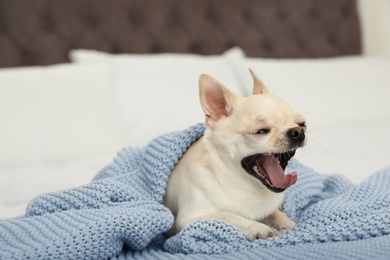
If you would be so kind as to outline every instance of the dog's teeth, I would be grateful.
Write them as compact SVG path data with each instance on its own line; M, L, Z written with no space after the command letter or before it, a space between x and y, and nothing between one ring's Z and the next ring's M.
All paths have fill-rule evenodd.
M252 167L254 168L252 168L257 175L262 179L264 179L264 177L259 171L256 165L254 166Z
M273 184L267 179L266 181L269 186L273 188L275 188Z

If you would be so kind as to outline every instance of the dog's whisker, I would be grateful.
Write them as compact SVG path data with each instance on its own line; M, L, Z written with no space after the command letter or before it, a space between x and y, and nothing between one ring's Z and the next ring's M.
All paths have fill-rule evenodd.
M317 152L321 150L326 149L325 145L324 145L320 142L315 139L309 138L302 150L302 152L308 151L309 150L310 152L314 150L315 151Z

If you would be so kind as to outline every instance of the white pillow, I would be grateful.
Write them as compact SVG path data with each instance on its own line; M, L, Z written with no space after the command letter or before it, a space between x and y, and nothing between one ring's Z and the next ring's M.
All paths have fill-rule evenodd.
M319 59L284 60L249 58L236 64L236 68L242 72L237 74L242 76L248 67L252 68L268 87L270 92L283 98L300 112L306 115L308 123L316 127L336 127L340 124L366 123L368 121L390 120L390 110L388 104L390 93L390 58L356 56L350 57ZM250 77L242 77L245 86L250 85L251 81ZM244 91L249 94L251 89L247 87Z
M233 48L222 55L204 56L192 54L127 54L113 55L95 51L75 50L70 53L71 60L81 62L90 62L109 61L117 65L117 86L119 99L127 126L128 134L128 144L132 146L142 146L158 135L166 132L179 130L204 120L204 116L199 103L198 82L200 74L205 73L218 79L234 92L240 95L242 88L234 69L234 63L241 60L244 56L243 52L237 48Z
M31 67L0 70L0 120L1 124L0 137L0 168L70 160L78 158L114 153L124 145L124 125L120 115L113 86L113 70L109 64L65 64L45 67Z

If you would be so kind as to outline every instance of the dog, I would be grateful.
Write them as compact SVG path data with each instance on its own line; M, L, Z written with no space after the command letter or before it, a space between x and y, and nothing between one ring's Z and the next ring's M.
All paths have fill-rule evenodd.
M275 236L274 228L279 230L290 229L296 224L279 210L283 199L283 191L298 181L296 172L285 174L284 171L290 159L294 156L296 149L303 146L305 142L306 123L304 117L291 108L287 103L277 96L270 94L261 80L249 68L254 83L252 95L242 98L233 93L221 83L209 75L203 74L199 77L199 93L201 106L205 115L206 129L204 135L190 146L175 166L169 177L163 204L170 209L175 218L172 228L167 232L167 236L175 235L188 225L196 221L206 219L222 220L238 228L249 241Z

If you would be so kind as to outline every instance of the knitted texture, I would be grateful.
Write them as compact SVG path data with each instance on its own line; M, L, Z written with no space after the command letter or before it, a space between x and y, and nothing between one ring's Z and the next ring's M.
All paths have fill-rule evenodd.
M294 160L290 161L287 171L298 171L298 182L286 191L282 210L298 225L292 229L277 233L276 237L250 242L234 227L221 221L209 220L198 221L188 226L175 236L167 239L162 235L173 224L173 215L162 204L168 176L174 166L189 146L203 134L205 125L199 124L182 131L163 135L156 138L143 148L127 148L119 152L112 163L100 171L91 183L78 188L42 195L31 201L24 217L0 222L0 259L105 259L114 257L120 259L159 259L163 258L172 259L194 258L205 259L215 258L228 259L247 258L260 259L386 259L390 254L390 168L379 171L358 186L353 185L341 177L322 175Z

